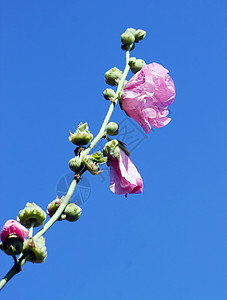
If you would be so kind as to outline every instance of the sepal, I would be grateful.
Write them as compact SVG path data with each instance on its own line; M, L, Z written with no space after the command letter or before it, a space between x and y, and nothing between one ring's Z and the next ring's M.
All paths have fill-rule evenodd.
M24 209L19 211L19 216L17 217L17 221L18 221L23 225L28 228L30 228L33 224L33 227L37 227L43 224L46 218L46 213L37 205L33 202L34 203L30 203L28 202L25 207Z
M35 263L41 263L44 261L45 261L47 254L45 243L45 238L41 236L41 237L36 240L32 238L29 238L24 242L23 251L24 256L26 256L26 260Z
M87 168L90 173L94 175L98 175L99 174L102 172L99 168L99 165L105 163L107 160L107 158L102 156L104 155L100 151L97 152L90 155L87 155L83 157L83 162Z
M89 143L92 139L93 138L93 134L89 131L87 123L85 123L83 124L82 122L78 125L77 129L73 135L70 130L69 132L70 136L69 137L69 141L76 145L80 146L81 145L85 145Z

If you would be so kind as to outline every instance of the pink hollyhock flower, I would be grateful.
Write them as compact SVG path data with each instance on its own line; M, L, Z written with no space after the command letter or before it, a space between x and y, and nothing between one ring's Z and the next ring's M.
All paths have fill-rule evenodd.
M18 222L14 220L8 220L4 225L1 231L1 241L4 243L5 240L9 235L14 234L18 235L22 240L23 242L28 235L29 231L22 225Z
M120 155L118 159L111 157L113 156L108 156L110 165L110 190L114 193L119 195L124 194L127 196L128 192L130 194L136 193L137 195L143 191L143 182L141 177L137 169L127 154L121 148L120 150Z
M151 131L151 126L158 128L162 127L168 124L171 119L167 117L168 113L168 107L173 101L175 97L175 89L174 82L168 74L169 71L159 64L157 63L152 63L148 65L144 65L142 69L133 76L127 83L124 88L123 93L121 105L127 115L134 119L144 130L147 134Z

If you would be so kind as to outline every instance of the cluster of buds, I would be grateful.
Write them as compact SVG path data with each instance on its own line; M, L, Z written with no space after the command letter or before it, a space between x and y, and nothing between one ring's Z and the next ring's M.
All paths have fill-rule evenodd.
M80 217L82 210L76 203L68 203L66 207L63 212L58 219L59 221L64 220L66 220L72 222L77 221ZM62 195L61 199L57 196L55 200L54 200L50 203L49 204L47 208L47 214L51 217L54 215L62 203L65 197L63 196Z
M26 228L31 228L41 226L44 222L46 218L46 214L39 206L34 203L27 203L24 209L19 211L19 215L16 220L8 220L4 225L1 231L2 250L7 254L15 257L17 255L21 253L26 257L26 260L36 263L40 263L44 261L47 255L45 244L45 240L42 236L38 239L33 239L30 235L30 231Z
M122 50L133 50L135 46L135 43L137 43L145 38L146 34L147 33L143 30L139 29L137 30L133 28L128 28L121 36L121 41L123 45L122 46Z

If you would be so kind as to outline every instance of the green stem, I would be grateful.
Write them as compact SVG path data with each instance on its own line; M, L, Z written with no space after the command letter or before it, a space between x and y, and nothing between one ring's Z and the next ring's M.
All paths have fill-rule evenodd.
M110 105L109 109L101 127L100 131L90 144L87 149L83 151L82 155L84 156L88 154L90 151L97 143L103 136L104 133L107 125L113 112L115 105L120 96L122 92L124 82L130 69L129 63L129 59L130 55L129 56L129 51L126 51L126 65L120 81L117 88L116 95Z
M26 258L22 258L19 260L18 258L17 263L17 265L15 262L15 264L5 276L0 282L0 291L3 288L8 281L22 270L21 267L25 264L26 260Z
M36 240L40 237L45 234L48 229L57 221L65 209L70 200L71 197L79 180L79 178L86 169L84 169L79 175L78 177L75 176L71 183L71 184L66 195L63 200L61 204L55 213L50 219L36 235L34 235L33 239Z
M29 229L29 232L28 237L32 237L33 233L34 223L32 223Z

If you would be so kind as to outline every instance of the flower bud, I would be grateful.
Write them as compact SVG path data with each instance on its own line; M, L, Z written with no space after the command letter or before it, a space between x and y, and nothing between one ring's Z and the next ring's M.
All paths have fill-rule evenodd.
M146 31L139 29L137 31L136 29L135 38L135 42L139 42L139 41L144 39L146 35Z
M106 72L105 75L106 83L112 86L118 85L118 83L120 80L122 76L122 71L121 71L117 68L115 67L111 69Z
M131 70L134 74L141 70L144 65L145 65L145 61L141 59L137 59L134 61L135 60L130 60L129 63Z
M69 165L70 169L74 172L78 172L83 168L82 159L80 156L77 156L75 157L71 159L70 158Z
M106 131L108 135L113 136L118 134L119 126L118 124L114 122L110 122L106 127Z
M94 175L97 175L101 173L103 171L100 171L99 165L105 163L107 160L107 158L102 156L104 155L99 151L95 153L94 153L91 155L85 155L83 158L83 162L87 168L90 173Z
M108 100L112 100L110 99L115 97L115 93L113 89L107 88L109 89L105 89L105 91L103 93L105 99Z
M17 218L18 221L23 225L28 228L29 228L33 225L34 228L43 224L46 218L46 214L39 206L34 203L29 203L29 201L26 205L26 206L24 209L19 211L19 215Z
M23 249L23 253L27 260L34 263L41 263L44 261L45 261L47 254L45 243L45 238L41 236L41 237L37 239L38 240L32 238L28 238L24 243Z
M79 206L74 203L71 203L67 205L64 211L62 218L67 220L71 222L77 221L79 218L81 214L82 210Z
M128 30L126 30L121 36L121 42L125 45L130 45L134 43L135 39L135 38L132 32Z
M136 29L132 28L127 28L127 30L125 30L131 32L135 37L136 31Z
M53 216L61 204L64 198L64 197L63 195L61 199L59 199L58 195L55 200L54 200L50 203L49 204L47 208L47 214L51 217ZM61 221L61 218L60 219Z
M28 236L28 230L22 225L18 222L14 220L8 220L4 225L1 231L1 234L2 248L5 253L9 255L16 255L21 253L23 246L23 244L24 238Z
M74 134L71 133L71 131L69 131L70 136L69 137L69 141L76 145L80 146L81 145L85 145L89 143L92 139L93 138L93 134L89 131L87 123L81 124L83 123L80 123L76 130Z
M114 140L107 142L105 146L104 147L103 152L105 156L109 156L109 155L113 157L114 158L119 159L120 155L120 151L118 139L117 141L116 139Z

